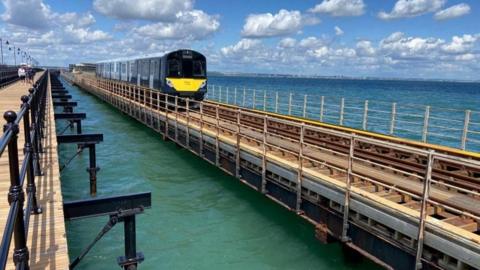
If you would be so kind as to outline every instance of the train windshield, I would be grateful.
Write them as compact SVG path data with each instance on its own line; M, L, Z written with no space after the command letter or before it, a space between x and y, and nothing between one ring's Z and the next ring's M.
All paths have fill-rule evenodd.
M169 56L167 60L168 72L167 70L168 77L179 78L206 78L206 63L205 58L201 55L192 54L188 54L184 53L176 53Z

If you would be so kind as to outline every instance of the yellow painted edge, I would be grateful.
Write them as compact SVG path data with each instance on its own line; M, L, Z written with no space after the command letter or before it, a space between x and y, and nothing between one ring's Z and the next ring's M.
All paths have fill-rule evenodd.
M317 121L300 117L286 115L270 112L255 109L243 108L221 102L214 101L208 100L208 102L225 106L232 108L240 108L243 110L247 110L255 112L263 113L268 115L290 120L296 121L300 121L317 126L325 127L357 134L363 135L395 142L406 143L404 144L420 147L446 152L469 157L480 158L480 153L474 152L458 149L451 147L439 145L420 142L414 140L396 137L388 135L361 130Z

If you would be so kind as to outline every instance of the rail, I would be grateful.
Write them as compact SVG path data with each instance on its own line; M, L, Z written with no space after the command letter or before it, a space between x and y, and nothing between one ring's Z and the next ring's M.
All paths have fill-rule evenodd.
M18 67L16 66L0 66L0 88L2 88L18 80L19 79L18 74Z
M479 241L478 226L480 219L480 211L478 200L480 193L480 184L477 177L480 171L480 161L469 156L453 155L443 151L394 143L351 132L346 132L319 126L311 125L301 120L294 121L243 108L193 100L169 95L150 89L120 82L85 77L74 82L80 85L89 85L98 96L126 111L160 132L160 118L154 115L164 114L165 118L173 121L174 135L170 134L169 120L165 120L164 137L179 143L179 123L183 123L185 127L186 139L194 129L200 133L200 150L208 144L215 150L215 165L220 166L220 143L235 143L236 176L239 177L240 159L240 149L245 148L257 152L262 158L262 181L259 191L264 192L267 178L267 163L282 157L289 161L290 166L297 171L297 179L292 188L296 189L297 201L294 211L300 212L301 201L311 195L303 189L305 178L310 178L318 171L327 176L329 181L344 191L344 201L339 207L339 212L343 213L343 227L341 240L349 242L348 224L353 218L349 203L352 198L367 198L391 207L393 211L398 213L399 209L417 229L417 233L411 239L416 251L416 267L420 268L424 255L424 238L428 227L430 232L442 232L447 235L454 234L467 242L472 241ZM132 112L132 104L144 109L144 116ZM214 145L203 141L206 133L214 137ZM437 250L443 247L429 246L429 250ZM124 99L125 103L120 103L119 99ZM188 138L184 146L188 147Z
M379 101L293 93L252 89L248 88L230 87L209 84L206 99L248 108L272 112L325 122L395 136L443 145L471 151L480 151L480 111L440 108L415 104L405 104Z
M12 237L14 241L13 260L17 269L29 269L29 252L26 242L28 235L28 229L31 214L39 214L43 211L37 203L36 192L35 177L41 175L40 164L40 153L42 153L42 137L44 133L44 120L46 101L46 95L48 80L48 70L44 73L29 91L29 95L25 95L21 97L21 108L17 113L13 111L8 111L4 113L4 117L7 123L3 127L4 134L0 137L0 158L8 148L8 160L10 175L10 187L8 197L8 201L10 206L2 239L0 249L0 268L4 269L7 263ZM19 124L23 121L23 130L25 142L23 159L20 164L18 146L18 135L20 132ZM24 189L26 190L27 196L27 201L25 206L25 198Z

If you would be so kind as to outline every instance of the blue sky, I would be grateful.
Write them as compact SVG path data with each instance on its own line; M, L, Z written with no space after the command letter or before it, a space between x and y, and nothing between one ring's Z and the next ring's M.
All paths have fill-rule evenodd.
M65 65L69 63L94 61L155 53L162 53L180 48L192 48L204 53L208 58L210 70L237 72L280 73L314 75L328 75L465 79L480 80L480 1L432 0L306 0L302 1L272 0L257 1L249 0L234 1L192 0L77 0L3 0L0 9L0 36L28 52L44 65ZM5 60L13 63L13 57L5 52Z

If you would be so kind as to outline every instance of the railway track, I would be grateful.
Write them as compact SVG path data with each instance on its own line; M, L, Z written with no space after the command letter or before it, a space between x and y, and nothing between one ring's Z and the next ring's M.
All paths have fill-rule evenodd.
M255 147L262 148L262 133L267 132L267 152L277 154L293 162L299 162L299 146L301 139L301 125L304 125L303 143L304 144L302 166L316 170L343 182L347 182L348 158L352 134L359 134L363 138L371 138L372 141L355 139L353 149L354 156L352 185L412 209L420 211L423 190L422 186L427 172L428 152L434 150L439 157L434 160L431 175L431 186L430 197L426 207L427 215L471 232L480 235L480 155L451 148L416 142L337 126L318 124L298 118L241 108L241 114L236 106L207 101L202 104L202 113L198 106L194 109L178 101L175 112L185 119L189 109L189 118L200 126L202 120L207 122L206 127L213 129L217 127L216 116L221 123L220 133L233 138L238 134L236 125L242 125L243 141ZM164 99L154 91L144 92L139 89L123 97L157 110L166 111ZM174 112L175 100L170 97L168 111ZM115 91L113 85L107 83L103 87ZM120 88L129 86L119 83ZM396 143L405 147L395 147Z
M352 170L360 175L353 177L352 185L374 193L395 202L419 211L421 206L420 199L422 192L421 185L427 171L427 157L421 154L372 143L357 141L354 146L355 160ZM480 168L450 161L446 159L436 159L433 164L432 175L432 189L431 193L432 203L427 204L427 213L431 216L479 235L480 213ZM325 173L325 166L317 166L328 159L333 166L329 167L327 173L336 179L346 181L345 171L348 166L346 157L349 152L351 140L341 136L317 130L311 130L307 127L303 138L305 144L321 147L324 153L322 157L306 152L306 156L317 161L303 166L315 167ZM301 119L289 119L292 123L274 120L283 117L263 112L241 109L257 114L240 114L240 123L259 132L263 132L265 118L267 122L267 132L278 134L285 138L300 142L300 128L293 122L304 123ZM216 117L217 106L220 120L234 124L238 121L238 110L228 105L211 102L206 102L203 107L203 113L212 117ZM397 186L397 190L367 181L363 178L369 178L383 184ZM470 156L463 156L455 152L456 157L479 161L475 158ZM442 149L439 153L447 155L453 154ZM289 148L284 144L292 153L298 152L297 148ZM426 145L422 150L435 150ZM417 183L416 185L408 185L408 182ZM408 141L404 141L405 145L410 146ZM410 195L418 195L417 199Z

